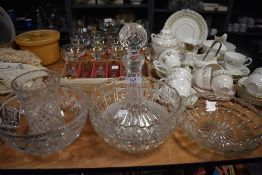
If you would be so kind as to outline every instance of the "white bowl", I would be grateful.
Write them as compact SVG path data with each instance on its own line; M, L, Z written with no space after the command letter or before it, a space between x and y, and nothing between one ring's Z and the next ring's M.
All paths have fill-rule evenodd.
M227 42L224 44L222 44L222 46L219 52L222 56L226 51L234 51L236 50L236 46L234 44ZM209 50L211 46L214 41L215 40L207 40L205 41L204 41L202 46L203 50L205 53ZM216 43L212 49L210 50L215 52L217 51L219 47L219 43Z

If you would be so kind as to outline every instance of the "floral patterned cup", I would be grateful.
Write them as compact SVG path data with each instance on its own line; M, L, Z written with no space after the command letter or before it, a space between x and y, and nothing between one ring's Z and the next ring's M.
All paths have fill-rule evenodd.
M214 71L212 75L211 88L215 93L220 94L227 95L231 95L233 92L233 80L232 75L228 72L230 71L224 70L216 70L218 71Z
M240 53L236 52L229 51L225 53L224 57L225 65L226 69L230 70L231 69L240 69L242 67L250 65L252 63L252 59Z

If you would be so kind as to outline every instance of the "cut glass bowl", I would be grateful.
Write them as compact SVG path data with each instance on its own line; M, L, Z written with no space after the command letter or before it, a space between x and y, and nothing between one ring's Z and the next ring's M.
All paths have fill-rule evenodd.
M60 87L59 89L60 105L61 113L64 119L64 124L61 126L51 130L44 132L35 134L31 134L28 124L27 118L24 113L20 108L20 104L16 96L5 105L0 111L0 136L8 145L16 150L36 155L41 155L55 152L61 150L72 143L76 139L78 138L82 130L86 120L88 111L87 105L89 103L84 93L78 90L74 89L70 87Z
M90 110L89 109L91 123L100 136L109 144L119 150L131 153L145 152L155 148L164 142L176 127L179 116L180 117L182 110L182 104L181 99L176 90L171 87L164 82L158 81L152 78L142 78L141 86L142 92L141 97L143 100L134 103L130 105L129 99L126 99L127 93L127 86L129 86L123 76L106 82L99 87L95 88L91 97L92 104Z
M242 99L233 97L232 98L224 97L218 97L213 94L207 93L205 94L198 94L198 101L191 107L186 110L182 118L180 118L179 123L180 127L190 136L201 145L206 148L215 152L226 153L233 153L253 150L257 148L261 145L262 127L262 116L257 109L253 106L243 101Z

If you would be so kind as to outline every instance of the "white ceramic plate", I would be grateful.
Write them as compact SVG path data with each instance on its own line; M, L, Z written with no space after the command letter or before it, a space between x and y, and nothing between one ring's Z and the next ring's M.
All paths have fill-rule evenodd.
M165 23L165 27L169 27L172 32L180 41L184 41L189 38L199 39L205 41L207 38L208 33L208 29L207 24L204 18L198 13L192 10L187 9L183 9L183 10L178 11L173 14L169 17Z

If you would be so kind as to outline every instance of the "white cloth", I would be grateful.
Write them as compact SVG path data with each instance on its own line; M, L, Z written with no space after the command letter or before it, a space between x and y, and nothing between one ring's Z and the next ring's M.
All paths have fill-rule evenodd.
M24 73L31 71L40 69L44 69L44 67L40 66L35 66L27 64L16 63L12 63L0 62L0 94L4 94L9 93L12 91L11 88L11 82L18 76Z

